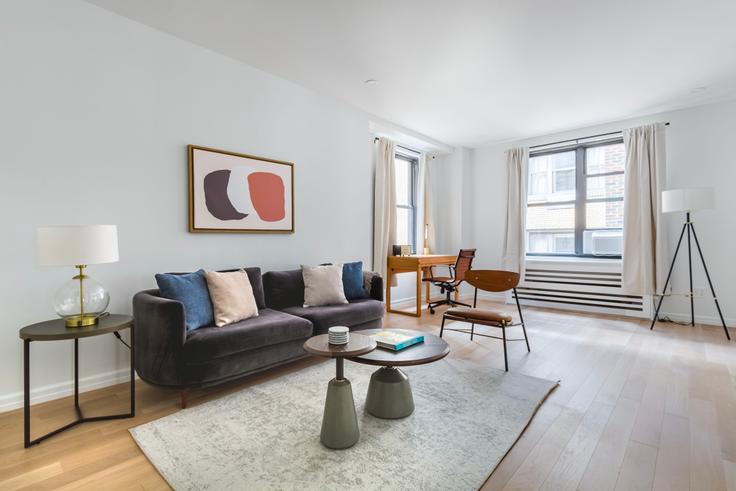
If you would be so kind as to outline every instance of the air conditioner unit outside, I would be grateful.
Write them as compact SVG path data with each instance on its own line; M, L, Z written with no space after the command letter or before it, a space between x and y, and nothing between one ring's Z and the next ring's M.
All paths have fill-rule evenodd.
M592 243L591 252L594 255L620 255L623 248L623 236L622 231L592 231L590 235L591 243Z

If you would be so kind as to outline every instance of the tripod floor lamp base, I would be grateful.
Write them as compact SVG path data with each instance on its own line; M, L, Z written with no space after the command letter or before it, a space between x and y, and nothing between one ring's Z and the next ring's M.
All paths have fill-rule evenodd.
M704 257L694 226L690 219L690 214L691 206L686 206L686 221L683 226L666 280L653 317L650 329L653 329L658 318L661 306L674 269L675 263L685 235L687 234L687 244L689 276L689 292L691 316L691 325L695 326L694 305L693 278L692 257L692 249L691 240L694 240L710 289L724 332L728 340L731 340L730 334L725 322L718 300ZM694 190L674 190L663 192L663 207L667 212L667 193L689 191ZM669 211L682 211L680 210L670 209ZM712 193L710 199L712 204ZM701 192L704 190L697 190Z

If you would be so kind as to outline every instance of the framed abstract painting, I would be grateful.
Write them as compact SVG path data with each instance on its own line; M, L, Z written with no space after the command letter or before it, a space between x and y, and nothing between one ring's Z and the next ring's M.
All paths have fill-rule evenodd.
M189 174L189 232L242 232L293 233L294 226L293 164L270 159L209 148L189 145L188 150Z

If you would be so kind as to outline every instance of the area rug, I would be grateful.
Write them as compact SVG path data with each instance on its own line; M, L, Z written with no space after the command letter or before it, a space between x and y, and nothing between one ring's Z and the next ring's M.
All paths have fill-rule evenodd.
M416 409L409 417L398 420L382 420L365 413L363 408L370 375L377 368L348 362L345 367L346 378L351 379L361 433L359 442L350 449L336 451L325 448L318 442L327 383L334 375L334 361L329 361L130 429L131 434L144 453L175 490L395 490L469 490L478 489L519 437L540 405L557 384L552 381L499 371L467 362L446 359L435 363L404 369L411 381Z

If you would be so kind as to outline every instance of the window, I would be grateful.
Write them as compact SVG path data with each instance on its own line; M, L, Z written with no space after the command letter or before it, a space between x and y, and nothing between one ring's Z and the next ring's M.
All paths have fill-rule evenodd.
M402 153L397 153L395 157L395 170L397 229L396 244L405 245L411 245L413 252L416 252L416 184L418 164L418 158Z
M623 143L620 139L612 142L583 144L558 150L548 150L531 154L529 162L527 222L527 255L549 255L620 258L623 244L623 204L625 152Z

